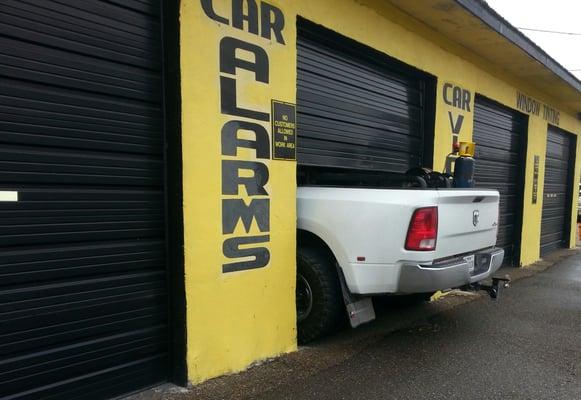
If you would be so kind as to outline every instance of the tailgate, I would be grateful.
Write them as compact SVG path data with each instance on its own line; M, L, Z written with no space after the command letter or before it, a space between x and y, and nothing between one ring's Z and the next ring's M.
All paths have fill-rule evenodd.
M499 192L492 190L456 190L440 190L438 201L438 234L435 258L439 259L470 252L495 245L497 236L498 222Z

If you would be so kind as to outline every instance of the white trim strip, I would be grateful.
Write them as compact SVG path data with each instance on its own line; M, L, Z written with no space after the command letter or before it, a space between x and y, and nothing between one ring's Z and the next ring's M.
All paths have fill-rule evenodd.
M0 191L0 202L17 202L18 200L18 192L16 191Z

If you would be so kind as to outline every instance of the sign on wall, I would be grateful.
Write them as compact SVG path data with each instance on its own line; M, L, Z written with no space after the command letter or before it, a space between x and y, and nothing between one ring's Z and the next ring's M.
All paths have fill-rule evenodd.
M534 155L534 164L533 177L532 198L532 204L537 204L538 193L538 189L539 167L539 162L540 158L539 155Z
M296 160L296 106L293 104L272 100L272 135L273 159L278 160Z
M452 108L448 111L448 115L452 136L453 145L459 142L459 138L465 119L465 113L470 113L473 99L472 93L470 91L450 82L446 82L443 86L442 96L445 103Z
M554 108L547 105L539 101L534 98L517 91L516 94L516 107L520 110L530 115L541 117L546 121L550 123L558 126L560 121L560 112Z
M222 272L227 273L262 268L268 265L271 256L269 247L271 200L269 191L266 186L270 178L270 166L265 161L272 158L276 160L296 160L296 126L295 105L273 100L271 114L244 102L239 80L250 73L253 81L244 80L246 91L251 87L269 85L271 78L271 69L268 44L275 43L280 46L286 45L283 33L285 25L284 15L279 8L268 3L251 1L243 2L233 1L231 18L218 14L211 0L202 0L201 4L207 18L220 23L230 25L236 29L219 40L219 64L216 72L219 76L220 113L228 118L221 128L221 153L223 157L221 165L222 211L223 255L232 261L222 264ZM238 37L236 30L242 30L268 41L261 42L244 40ZM254 160L239 156L241 149L251 149L254 153ZM232 236L240 222L244 228L244 234ZM268 132L263 123L272 121L272 132ZM250 233L254 221L259 233ZM253 137L249 138L243 132L250 132Z
M182 106L182 141L184 244L187 316L187 358L189 379L198 382L226 372L238 371L257 359L264 359L296 348L296 320L294 299L296 275L296 164L294 160L296 79L296 16L289 2L282 0L180 0L180 62ZM273 100L281 104L273 108Z

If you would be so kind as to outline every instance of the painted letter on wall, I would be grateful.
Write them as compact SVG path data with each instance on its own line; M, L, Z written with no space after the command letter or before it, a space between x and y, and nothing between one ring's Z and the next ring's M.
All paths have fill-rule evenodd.
M227 0L181 0L181 45L184 215L187 310L188 373L191 381L196 382L228 372L239 370L256 360L296 349L295 305L296 169L294 158L282 160L273 159L272 100L295 103L296 48L286 43L296 43L295 15L284 10L283 1Z

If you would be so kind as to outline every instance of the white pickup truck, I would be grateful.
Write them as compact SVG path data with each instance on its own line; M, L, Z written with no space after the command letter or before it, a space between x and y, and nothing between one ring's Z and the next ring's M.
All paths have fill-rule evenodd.
M495 247L498 223L499 193L494 190L464 189L381 189L315 186L298 187L297 204L298 215L297 296L298 341L304 343L330 332L345 315L345 304L351 320L363 322L374 318L373 307L369 296L389 294L398 295L410 294L427 299L436 291L473 285L487 278L501 267L505 251ZM370 299L362 304L360 299Z

